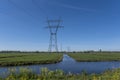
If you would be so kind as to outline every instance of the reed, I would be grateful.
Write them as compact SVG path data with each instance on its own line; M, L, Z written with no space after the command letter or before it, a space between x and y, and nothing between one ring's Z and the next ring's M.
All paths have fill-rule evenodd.
M120 80L120 69L108 70L100 74L87 74L84 72L80 74L74 74L70 73L66 74L63 72L65 71L59 70L52 71L46 68L42 68L40 74L38 74L32 73L34 72L30 69L26 68L21 68L20 70L19 68L19 73L16 73L16 69L9 70L10 74L5 78L0 78L0 80Z

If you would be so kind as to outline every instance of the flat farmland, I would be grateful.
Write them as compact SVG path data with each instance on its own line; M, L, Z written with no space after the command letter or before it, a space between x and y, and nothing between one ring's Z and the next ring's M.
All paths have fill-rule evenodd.
M46 53L0 53L0 66L11 66L24 65L39 64L47 64L60 62L62 60L63 54L51 53L52 54Z
M76 60L76 61L81 62L91 62L94 61L92 62L103 61L120 61L120 53L69 53L68 55Z

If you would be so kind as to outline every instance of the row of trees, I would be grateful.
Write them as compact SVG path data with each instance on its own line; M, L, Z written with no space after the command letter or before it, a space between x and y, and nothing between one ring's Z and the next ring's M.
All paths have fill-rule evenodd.
M51 52L54 53L120 53L120 51L104 51L100 50L98 51L91 50L87 51L73 51L69 52L65 51L59 52ZM0 53L50 53L47 51L0 51Z

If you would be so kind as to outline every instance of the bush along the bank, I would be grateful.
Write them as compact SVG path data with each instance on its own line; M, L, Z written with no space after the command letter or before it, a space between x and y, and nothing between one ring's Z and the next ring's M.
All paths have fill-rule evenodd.
M14 69L10 69L8 73L9 73L5 78L1 78L3 77L1 76L0 80L120 80L120 69L110 70L105 71L104 73L98 74L86 74L86 72L82 72L81 74L73 74L69 72L70 73L66 74L63 72L65 71L59 70L52 71L46 68L42 68L40 71L40 74L38 74L34 73L31 69L26 68L22 68L18 70Z

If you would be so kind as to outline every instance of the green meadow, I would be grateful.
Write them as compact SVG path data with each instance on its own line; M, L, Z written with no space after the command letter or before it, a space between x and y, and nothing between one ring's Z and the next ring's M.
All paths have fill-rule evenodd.
M53 53L49 54L51 53L0 53L0 66L11 66L24 65L39 64L45 64L56 63L61 61L63 57L63 54L59 54Z
M102 53L96 52L92 52L94 53L69 53L68 55L73 58L77 61L79 62L83 62L88 61L86 62L91 62L94 61L92 62L101 61L120 61L120 53L116 52L111 53L111 52L106 53L108 52L100 52Z

